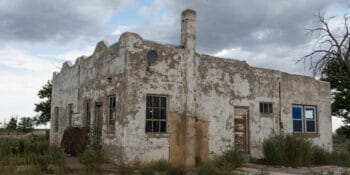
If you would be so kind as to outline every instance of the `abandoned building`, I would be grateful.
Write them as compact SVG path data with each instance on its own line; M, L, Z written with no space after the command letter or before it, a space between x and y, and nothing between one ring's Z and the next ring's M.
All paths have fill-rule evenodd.
M291 133L308 137L313 143L331 151L332 145L330 83L319 81L307 76L295 75L274 70L252 67L244 61L220 58L196 53L196 12L188 9L182 12L181 21L181 45L160 44L152 41L145 40L137 34L127 32L121 35L118 42L110 46L104 41L99 42L91 56L77 58L74 65L64 62L59 73L53 73L53 81L50 140L51 144L60 144L64 130L69 126L90 128L100 139L100 143L109 160L116 163L148 162L154 160L165 159L174 164L194 165L197 158L205 161L212 156L232 148L255 157L262 157L262 141L271 135L278 132Z

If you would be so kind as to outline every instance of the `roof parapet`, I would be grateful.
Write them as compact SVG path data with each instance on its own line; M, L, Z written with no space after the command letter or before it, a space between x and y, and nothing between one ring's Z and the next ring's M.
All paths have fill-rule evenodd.
M109 45L107 41L103 40L99 42L98 42L95 49L93 53L93 55L97 55L104 52L105 51L109 48Z

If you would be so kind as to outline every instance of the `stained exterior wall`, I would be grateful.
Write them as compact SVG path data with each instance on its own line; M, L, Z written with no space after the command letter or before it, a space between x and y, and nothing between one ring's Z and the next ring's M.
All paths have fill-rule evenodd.
M284 73L277 71L252 67L243 61L219 58L195 53L195 12L190 10L183 13L181 45L177 46L160 44L142 39L139 35L132 33L124 33L116 44L109 46L104 42L99 42L92 56L87 58L79 57L73 67L64 62L61 72L53 75L52 117L51 128L55 125L55 107L59 107L58 124L59 128L58 133L51 129L50 136L51 144L60 144L64 129L69 126L68 111L69 104L73 104L73 111L72 126L77 127L86 126L86 102L90 100L91 108L91 126L95 120L95 103L102 103L103 115L102 145L110 160L116 163L146 162L163 158L168 160L175 164L194 165L196 156L205 161L214 154L219 154L223 151L235 146L236 122L235 109L242 108L248 110L247 133L247 149L253 157L262 157L261 145L262 141L273 133L284 132L293 133L293 126L291 110L293 104L313 105L317 107L317 121L318 133L307 136L312 138L313 142L329 150L332 148L330 99L330 88L329 83L317 81L309 77ZM167 133L145 133L146 97L149 94L167 95ZM108 131L108 98L111 94L116 96L116 111L115 132ZM259 102L273 102L273 114L262 114L259 110ZM146 58L149 50L155 50L158 54L158 59L155 64L149 65Z

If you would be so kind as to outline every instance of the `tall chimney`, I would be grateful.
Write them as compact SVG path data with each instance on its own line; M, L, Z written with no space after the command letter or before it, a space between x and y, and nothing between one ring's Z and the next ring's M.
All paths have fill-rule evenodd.
M194 10L190 9L187 9L182 12L181 21L181 45L186 49L193 50L193 51L195 50L196 40L196 24L196 13Z

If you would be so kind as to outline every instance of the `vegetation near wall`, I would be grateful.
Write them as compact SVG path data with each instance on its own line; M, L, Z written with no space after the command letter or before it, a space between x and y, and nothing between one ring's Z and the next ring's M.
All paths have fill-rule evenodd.
M273 165L289 166L293 167L315 165L331 165L350 166L350 156L349 152L329 152L322 148L314 145L306 138L289 134L277 134L270 137L263 142L263 147L264 159L260 161L263 163Z
M49 145L49 144L45 137L41 137L33 135L29 138L24 139L12 138L0 138L0 174L22 174L25 172L29 174L37 174L40 172L49 172L49 166L57 166L61 167L65 166L65 156L62 149L60 147L53 145ZM23 172L19 171L22 169L18 169L18 167L22 167Z
M85 165L88 169L89 170L96 170L105 160L105 156L104 152L100 149L92 147L89 147L85 149L84 152L82 152L79 158L81 163Z

